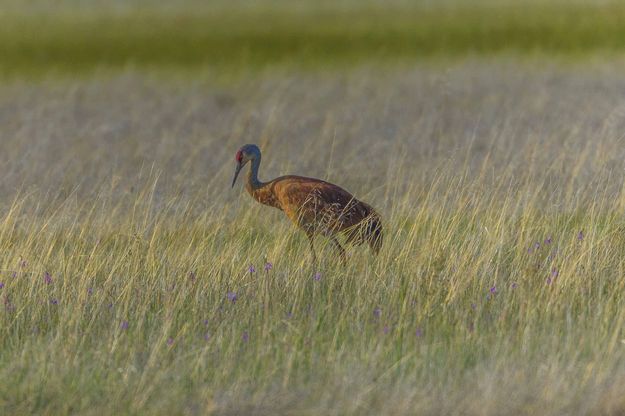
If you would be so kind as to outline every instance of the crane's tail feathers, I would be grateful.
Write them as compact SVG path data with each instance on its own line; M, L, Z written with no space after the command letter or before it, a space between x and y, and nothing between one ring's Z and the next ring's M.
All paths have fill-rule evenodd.
M383 232L381 220L377 214L373 214L366 220L366 224L364 228L364 238L367 242L375 254L378 255L382 245L383 239Z
M383 231L381 219L377 213L372 210L369 215L357 224L344 231L347 236L347 242L357 246L366 242L377 256L381 248L383 240Z

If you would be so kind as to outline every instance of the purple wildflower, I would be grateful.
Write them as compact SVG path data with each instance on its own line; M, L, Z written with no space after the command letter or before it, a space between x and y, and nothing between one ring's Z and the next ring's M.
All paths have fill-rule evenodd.
M21 268L25 268L27 266L27 262L26 261L22 259L19 264Z
M420 337L422 336L422 332L421 328L417 328L415 334L416 337Z
M293 315L294 314L290 311L289 311L286 316L287 319L291 319Z
M195 282L196 278L196 275L194 271L191 271L189 274L189 278L191 282Z
M203 322L204 326L208 326L209 322L208 318L207 320L206 318Z
M254 268L254 265L250 264L249 269L248 267L248 271L251 275L252 274L256 272L255 266Z
M129 327L129 322L127 320L123 320L125 321L122 321L120 325L120 329L125 330L127 330Z
M232 303L236 303L236 302L238 298L236 293L234 292L228 292L227 295L227 299Z
M56 299L51 299L51 301L50 301L52 305L56 305L58 304L58 300Z
M316 272L313 277L314 280L316 281L320 281L322 276L320 272Z
M249 335L248 331L243 331L242 337L242 341L246 343L249 341Z
M204 336L204 340L207 341L211 340L210 339L210 334L208 331Z
M557 269L555 268L553 268L551 272L551 274L546 280L547 285L550 285L555 279L558 275L559 273Z
M88 295L92 295L93 293L93 288L88 288L87 291Z
M496 287L494 284L489 290L491 294L495 294L496 292Z
M52 284L53 282L52 276L47 272L45 272L44 275L44 282L47 284Z
M385 325L383 328L383 332L385 335L389 333L390 331L390 329L388 325Z
M582 241L584 237L583 231L579 231L577 235L577 239L578 241Z
M4 288L5 284L2 282L0 282L0 289Z
M540 248L540 242L536 242L534 245L534 249L537 250L541 249Z
M12 279L13 278L16 278L17 276L17 272L13 271L11 274Z
M377 307L373 310L373 314L376 319L379 319L381 316L382 311L381 308Z
M265 272L267 272L271 270L272 270L273 266L272 263L268 262L267 262L264 267Z
M513 289L516 289L518 286L516 282L514 282L511 284L511 288Z
M552 242L552 237L550 236L548 237L544 240L544 244L547 245L551 244Z
M476 310L477 306L475 303L471 303L471 308L474 310Z
M174 342L174 339L171 337L170 336L167 340L167 344L168 346L172 346Z

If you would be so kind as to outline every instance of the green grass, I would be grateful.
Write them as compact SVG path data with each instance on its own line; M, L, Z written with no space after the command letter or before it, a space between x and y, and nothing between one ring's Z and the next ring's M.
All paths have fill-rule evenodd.
M136 10L126 13L71 12L64 8L57 12L34 14L9 13L0 17L0 72L11 75L58 73L81 73L128 66L158 68L193 68L209 66L234 72L276 66L310 68L351 66L365 62L397 63L428 58L507 53L523 55L554 55L584 57L590 54L621 54L625 49L625 7L616 3L599 6L577 4L563 5L533 4L490 6L480 4L475 6L417 7L404 5L384 8L371 5L333 9L308 7L301 10L293 7L223 8L192 10L181 8L172 11Z

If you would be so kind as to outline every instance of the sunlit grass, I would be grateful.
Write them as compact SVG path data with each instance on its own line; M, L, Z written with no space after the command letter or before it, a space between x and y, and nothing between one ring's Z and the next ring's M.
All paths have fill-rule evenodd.
M2 404L6 413L134 413L204 412L206 408L311 409L323 413L359 414L365 409L432 412L459 411L477 403L452 395L481 396L485 405L514 410L563 412L570 403L611 411L621 407L620 399L605 400L623 381L623 268L624 232L618 211L592 193L584 201L564 204L557 212L544 212L540 206L520 202L532 189L502 190L474 179L463 184L440 172L440 180L414 208L414 190L407 191L386 214L387 243L378 259L354 250L349 267L341 268L326 248L320 267L311 267L306 241L292 235L286 224L245 214L232 218L228 206L210 206L198 217L179 205L193 205L173 197L153 211L149 188L127 198L133 209L117 208L103 195L78 207L69 201L43 212L29 212L35 199L23 196L4 214L0 242L2 249L2 379Z
M560 69L530 70L504 63L494 67L473 62L449 69L444 76L426 69L395 73L364 72L258 80L227 89L208 84L161 84L131 73L112 79L1 87L0 271L0 413L5 414L436 414L615 414L624 410L625 356L623 177L620 110L608 111L620 96L621 79L617 70L608 66L602 79ZM320 264L312 266L307 241L277 210L260 206L239 188L229 189L236 148L246 142L259 142L264 152L261 180L290 172L326 178L345 187L381 211L386 241L378 258L363 247L351 249L348 267L342 267L322 238L318 239Z

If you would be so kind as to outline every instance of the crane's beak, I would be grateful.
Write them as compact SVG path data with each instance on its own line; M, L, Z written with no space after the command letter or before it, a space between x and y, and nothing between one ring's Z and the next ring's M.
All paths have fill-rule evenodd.
M232 188L234 187L236 180L240 171L241 171L243 164L239 163L238 163L236 167L236 168L232 184Z

